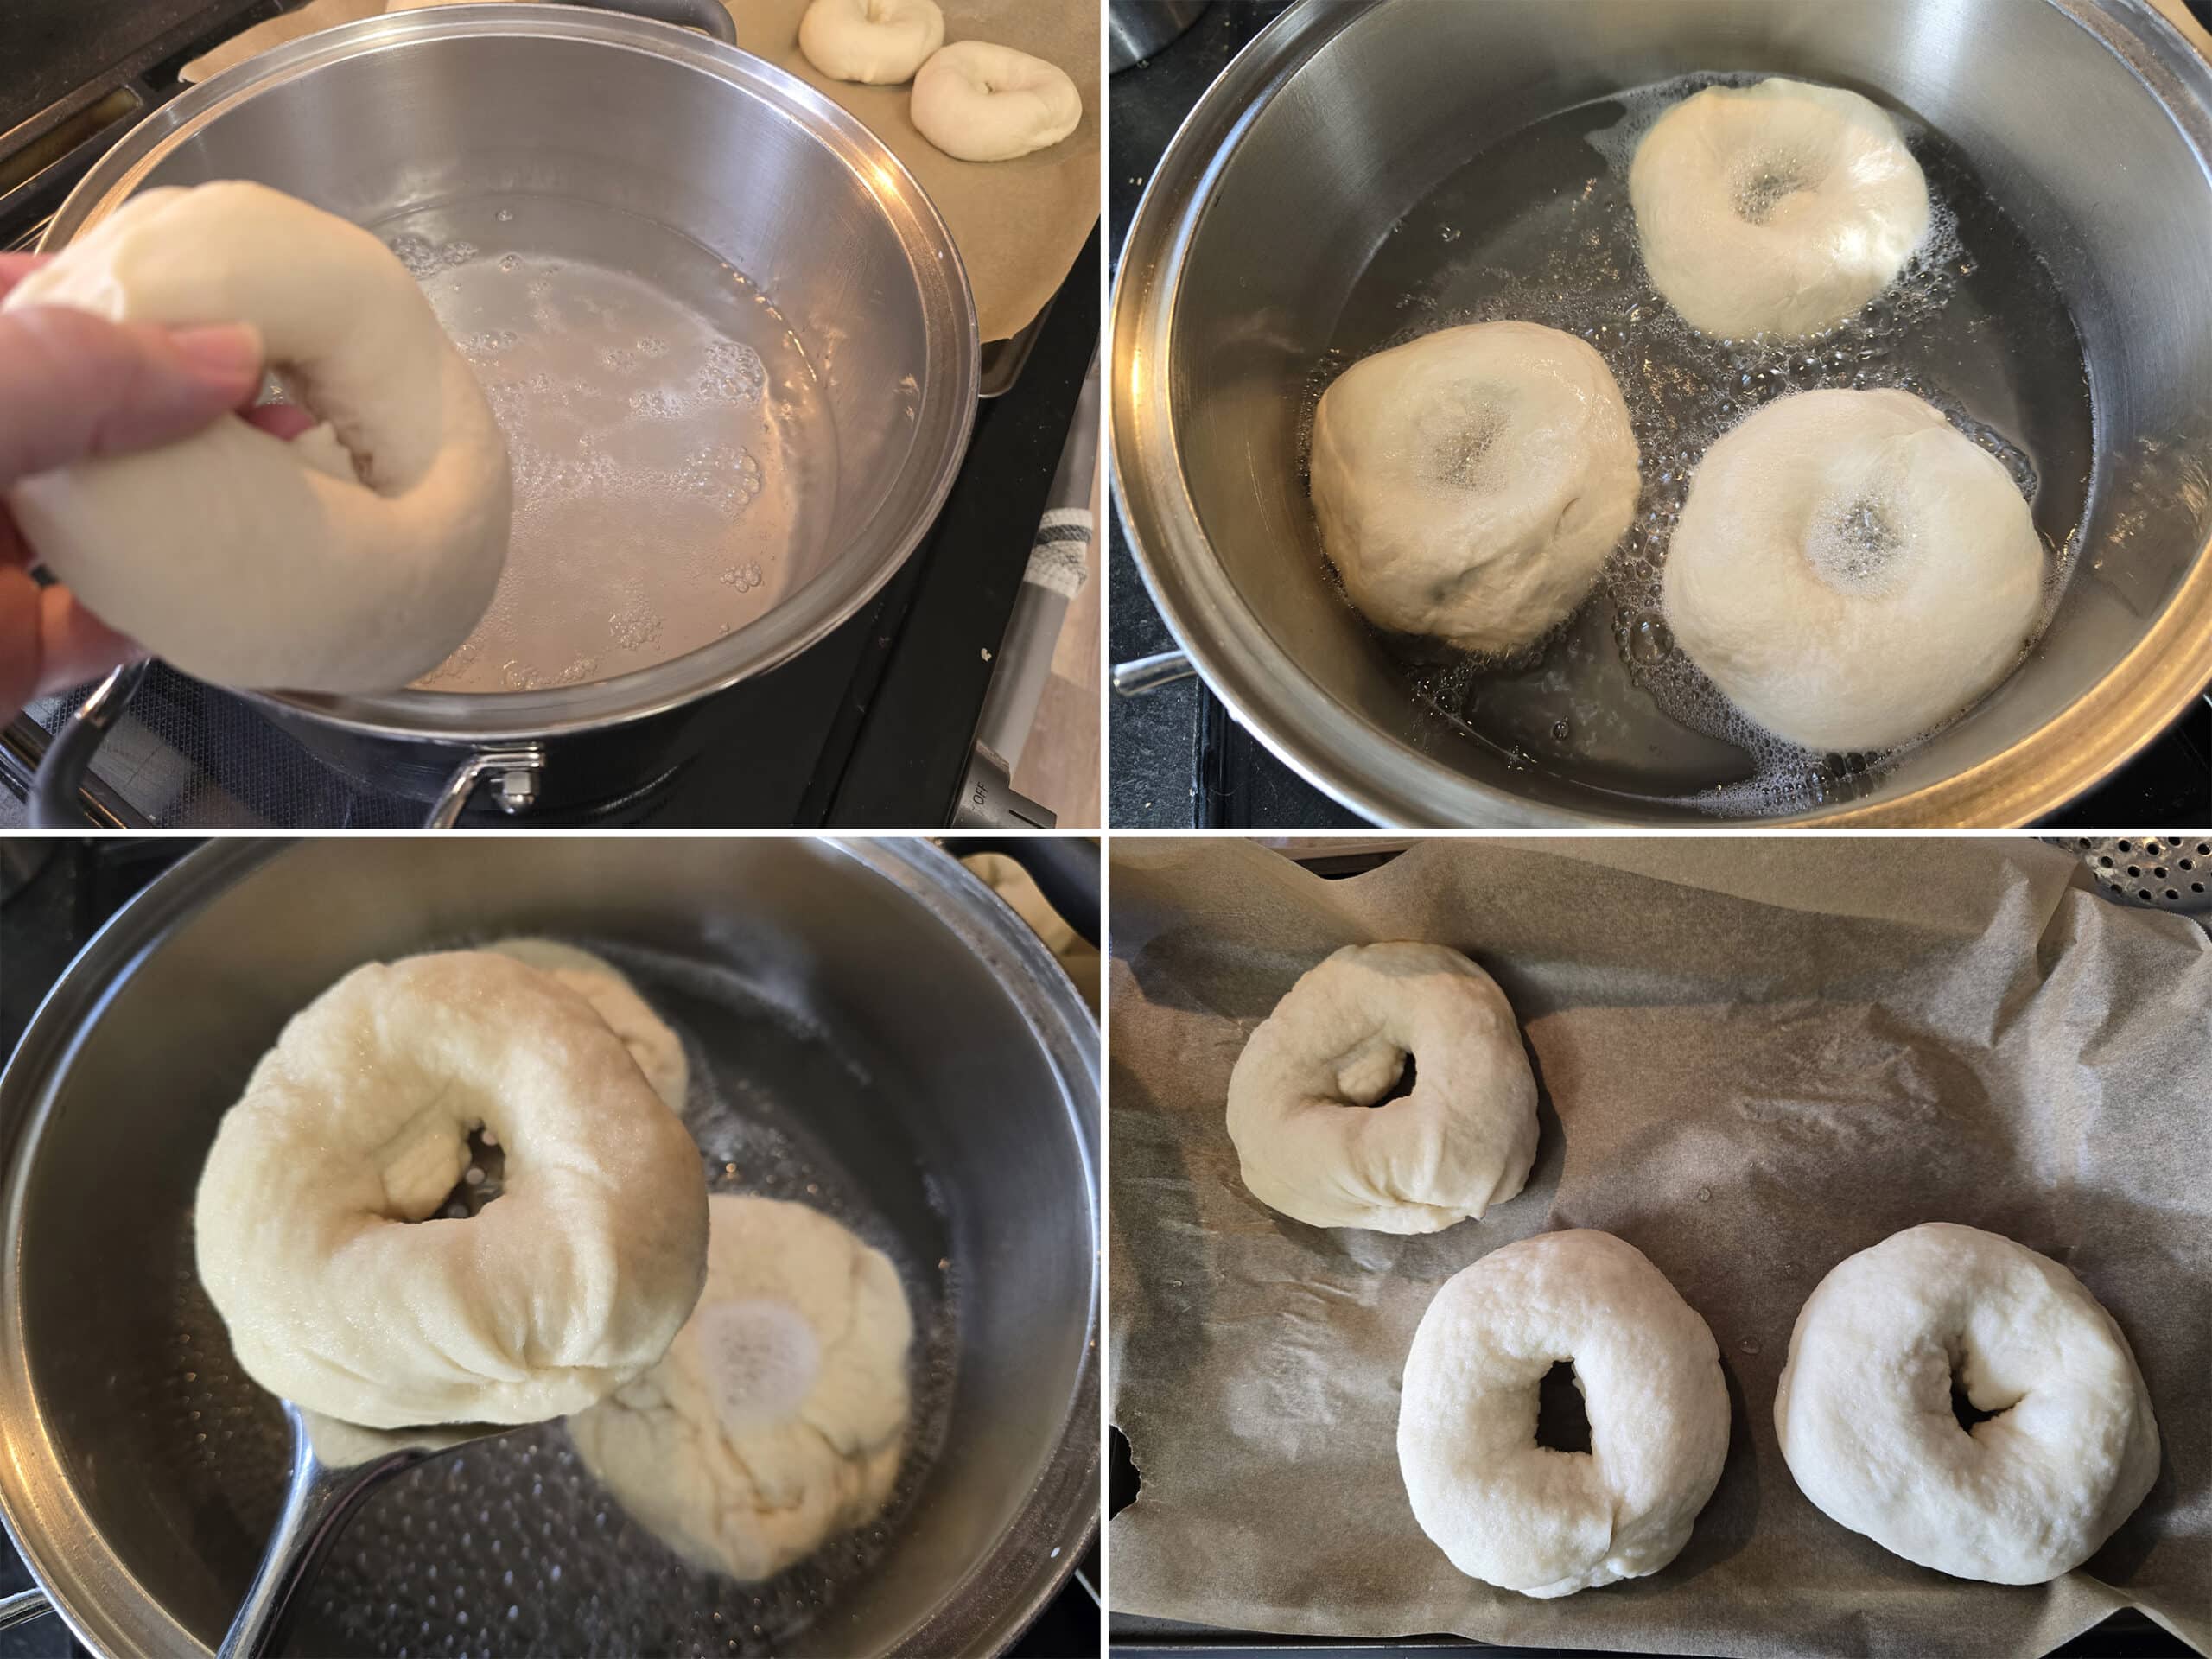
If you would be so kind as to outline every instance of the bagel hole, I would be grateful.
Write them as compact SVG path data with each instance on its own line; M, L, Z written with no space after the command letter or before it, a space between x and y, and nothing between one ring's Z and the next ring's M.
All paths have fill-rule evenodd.
M1493 483L1492 454L1508 423L1504 412L1492 404L1478 404L1467 411L1440 440L1431 455L1430 475L1441 484L1472 491L1488 489Z
M480 1125L470 1132L467 1140L469 1160L466 1173L434 1215L444 1218L467 1218L474 1216L502 1194L504 1185L505 1150L494 1136L487 1140L486 1129Z
M1378 1108L1408 1097L1414 1092L1417 1083L1416 1065L1414 1056L1408 1052L1405 1056L1395 1080L1381 1096L1368 1103L1370 1108Z
M1847 594L1878 592L1889 582L1896 557L1906 541L1883 500L1872 495L1853 498L1815 522L1805 543L1805 555L1822 580L1831 588Z
M1583 1395L1571 1359L1555 1362L1540 1381L1535 1441L1542 1448L1566 1453L1589 1453L1592 1449L1591 1431Z
M1738 180L1734 194L1737 214L1745 222L1758 226L1768 224L1781 202L1808 188L1808 181L1802 168L1788 158L1770 158L1757 163Z
M1971 1435L1978 1426L2004 1414L2017 1401L2008 1402L1991 1410L1985 1410L1974 1405L1968 1395L1965 1376L1963 1356L1954 1351L1950 1360L1950 1395L1953 1415L1961 1430Z

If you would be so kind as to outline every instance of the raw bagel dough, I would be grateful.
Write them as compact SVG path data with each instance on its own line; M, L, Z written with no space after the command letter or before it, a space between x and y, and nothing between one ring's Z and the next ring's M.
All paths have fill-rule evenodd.
M1440 637L1467 651L1501 652L1533 642L1578 608L1633 517L1639 488L1639 454L1626 406L1605 362L1592 346L1569 334L1535 324L1504 321L1445 329L1362 359L1328 387L1315 413L1310 479L1323 543L1357 608L1382 628Z
M708 1214L702 1166L689 1134L652 1093L626 1050L586 1001L543 973L489 952L448 952L359 968L293 1017L220 1123L197 1191L195 1223L198 1270L245 1370L266 1389L313 1411L376 1428L453 1421L531 1422L580 1410L653 1366L690 1313L704 1274ZM479 1126L494 1132L506 1158L504 1192L471 1218L435 1217L468 1162L467 1135Z
M1663 616L1681 647L1738 709L1762 728L1817 751L1880 749L1925 733L1967 708L2012 671L2042 612L2044 556L2027 504L2005 467L1919 398L1901 391L1812 391L1783 397L1752 414L1713 444L1698 467L1669 544L1661 583Z
M1727 1449L1731 1412L1715 1341L1704 1320L1635 1247L1601 1231L1570 1230L1538 1236L1495 1250L1448 1280L1423 1314L1407 1360L1397 1436L1401 1469L1416 1521L1463 1574L1533 1597L1551 1598L1656 1572L1677 1555L1719 1480ZM1537 1443L1540 1384L1554 1363L1571 1359L1589 1420L1589 1452L1556 1452Z
M1005 47L970 40L944 47L931 55L914 78L910 113L916 129L936 147L957 159L976 162L1006 161L1057 144L1077 128L1084 114L1081 96L1071 78L1052 63Z
M1644 261L1656 289L1693 327L1711 336L1737 338L1760 334L1795 336L1820 332L1850 317L1889 284L1926 238L1931 218L1923 173L1886 111L1855 92L1789 79L1770 79L1747 88L1713 86L1688 98L1662 116L1642 140L1630 167L1629 189Z
M653 1011L620 970L593 953L547 938L512 938L486 947L549 974L588 1001L621 1041L663 1103L679 1116L683 1112L688 1091L688 1063L681 1039Z
M1776 1429L1789 1470L1808 1498L1831 1518L1906 1559L1954 1576L2008 1584L2044 1583L2085 1562L2139 1503L2155 1480L2161 1455L2151 1401L2126 1338L2112 1318L2069 1269L1999 1234L1934 1222L1905 1230L1840 1263L1821 1281L1797 1316L1774 1407ZM1999 1414L1962 1430L1951 1408L1955 1373L1974 1408Z
M84 462L19 481L7 499L37 558L101 618L187 672L237 686L340 692L392 690L437 665L464 641L492 599L506 553L512 492L505 442L479 385L406 269L370 232L257 183L227 181L141 192L0 299L0 308L54 303L122 321L179 327L244 321L260 329L269 363L323 422L289 443L227 414L193 435L158 448Z
M898 1274L889 1260L829 1217L796 1204L718 1193L712 1197L708 1282L696 1310L658 1367L569 1424L583 1464L645 1528L693 1565L749 1582L766 1579L810 1553L830 1536L871 1520L890 1496L900 1463L909 1407L906 1366L912 1324Z
M798 42L803 54L818 72L832 79L855 83L893 85L908 81L944 41L943 14L932 0L812 0L799 23Z
M1412 1234L1440 1230L1516 1195L1525 1182L1538 1140L1535 1082L1510 1005L1492 979L1458 951L1433 944L1400 942L1343 947L1300 978L1249 1038L1230 1075L1226 1121L1248 1190L1269 1207L1313 1225ZM1373 1108L1394 1086L1409 1054L1415 1063L1415 1086L1408 1096Z

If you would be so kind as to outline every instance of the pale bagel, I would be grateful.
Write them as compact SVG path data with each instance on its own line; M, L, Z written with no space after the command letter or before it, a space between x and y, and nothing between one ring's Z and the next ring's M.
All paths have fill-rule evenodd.
M1402 1474L1416 1521L1463 1574L1532 1597L1552 1598L1659 1571L1677 1555L1719 1480L1727 1450L1731 1412L1716 1344L1706 1323L1640 1251L1603 1231L1570 1230L1538 1236L1495 1250L1447 1281L1422 1317L1406 1362L1397 1440ZM1537 1443L1540 1384L1554 1363L1571 1360L1589 1423L1591 1451L1566 1452Z
M830 1217L794 1204L716 1193L712 1198L708 1279L696 1311L654 1370L568 1424L583 1465L647 1529L693 1565L750 1582L766 1579L812 1552L833 1534L865 1523L880 1511L893 1490L902 1458L909 1405L907 1364L912 1320L892 1262Z
M1956 1577L2008 1584L2045 1583L2088 1560L2149 1492L2160 1463L2158 1434L2145 1385L2120 1328L2070 1271L2001 1235L1936 1222L1903 1230L1838 1264L1820 1283L1798 1314L1773 1408L1777 1432L1789 1470L1808 1500L1831 1518L1908 1560ZM1996 1414L1963 1429L1951 1403L1955 1376L1974 1408Z
M801 50L816 69L830 79L855 83L894 85L910 80L925 60L942 46L944 29L942 13L932 0L812 0L801 19L798 38Z
M1644 262L1657 289L1694 327L1715 337L1818 333L1853 315L1894 280L1927 237L1932 216L1925 177L1889 114L1866 99L1845 90L1771 78L1747 88L1710 86L1666 111L1643 138L1631 164L1628 186Z
M1082 98L1072 79L1054 64L1007 48L971 40L944 47L930 57L914 78L910 111L915 127L933 145L957 159L976 162L1005 161L1057 144L1076 129L1083 116Z
M642 998L625 975L594 953L547 938L518 938L499 941L486 948L545 972L583 997L623 1043L658 1097L672 1111L681 1116L686 1105L690 1067L681 1039Z
M1247 1188L1268 1206L1310 1224L1408 1234L1439 1231L1514 1196L1523 1185L1536 1148L1535 1084L1511 1010L1495 982L1465 956L1442 946L1410 942L1343 947L1300 978L1250 1037L1231 1071L1226 1120ZM1415 1064L1415 1086L1408 1096L1373 1107L1395 1084L1409 1055Z
M1360 360L1330 385L1315 413L1310 479L1322 543L1355 607L1382 628L1440 638L1465 650L1500 653L1535 641L1580 606L1633 517L1639 490L1638 449L1625 404L1603 359L1582 340L1537 324L1506 321L1444 329Z
M704 1277L708 1216L702 1162L684 1127L658 1099L621 1043L585 1000L538 970L489 952L448 952L356 969L294 1016L221 1122L199 1184L194 1217L198 1269L245 1370L264 1387L313 1411L375 1428L454 1421L531 1422L579 1411L654 1365L690 1314ZM465 1220L436 1214L469 1162L468 1135L479 1127L494 1135L505 1160L503 1192Z
M260 330L270 365L322 423L289 443L228 414L193 435L158 448L86 461L21 480L7 499L36 557L103 620L187 672L232 685L340 692L396 690L443 661L470 633L493 596L505 556L511 489L505 445L480 387L406 269L370 232L264 186L231 181L142 192L0 299L0 308L58 304L120 321L183 327L243 321Z
M1734 706L1763 728L1818 751L1873 750L1900 744L1953 718L2001 681L2019 660L2041 613L2045 559L2026 501L2005 468L1922 400L1901 391L1833 391L1799 392L1764 407L1722 436L1699 463L1668 550L1662 580L1662 613L1677 643Z

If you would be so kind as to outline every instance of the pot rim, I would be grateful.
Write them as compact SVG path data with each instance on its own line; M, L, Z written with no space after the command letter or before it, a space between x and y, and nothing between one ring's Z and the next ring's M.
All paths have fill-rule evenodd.
M1300 1L1249 41L1206 92L1179 127L1143 192L1122 247L1111 302L1113 505L1147 590L1177 644L1238 723L1306 782L1381 826L1581 827L1615 824L1743 827L2012 827L2037 822L2105 779L2158 737L2212 682L2212 537L2198 547L2177 588L2140 640L2100 680L2034 733L1974 766L1899 796L1765 818L1708 819L1693 810L1641 810L1627 798L1611 813L1544 804L1499 789L1429 759L1328 694L1262 624L1215 556L1186 486L1168 388L1175 315L1189 249L1224 174L1252 124L1285 85L1333 39L1388 0ZM2212 182L2212 66L2145 0L2045 0L2120 60L2183 136Z
M41 250L52 252L118 206L169 153L251 99L341 60L431 41L500 36L562 40L657 58L677 70L704 74L767 103L822 143L880 207L915 272L926 328L926 366L900 491L871 519L872 555L849 588L824 583L825 569L752 624L696 651L609 679L533 691L482 693L405 690L378 696L239 690L249 701L360 734L465 744L500 744L620 725L673 710L787 662L856 614L905 563L935 523L963 463L977 414L981 344L971 287L957 245L927 194L887 145L827 96L767 61L676 25L573 4L506 3L423 8L368 17L307 35L232 67L150 112L101 157L70 192L41 238Z
M1062 1588L1098 1532L1100 1375L1098 1294L1103 1246L1099 1163L1101 1064L1098 1025L1051 953L1007 905L944 848L923 840L785 836L812 840L887 882L921 906L989 969L1059 1077L1084 1176L1086 1213L1092 1244L1084 1343L1059 1432L1041 1471L995 1537L891 1649L895 1653L988 1655L1003 1650ZM141 1653L80 1590L86 1577L104 1573L117 1581L109 1599L133 1597L203 1655L164 1608L128 1579L77 1497L33 1391L22 1315L21 1274L24 1204L35 1154L58 1089L122 984L186 921L264 866L316 836L214 839L189 853L123 905L88 940L48 991L0 1074L0 1421L8 1425L8 1456L0 1459L0 1524L50 1606L79 1643L98 1654Z

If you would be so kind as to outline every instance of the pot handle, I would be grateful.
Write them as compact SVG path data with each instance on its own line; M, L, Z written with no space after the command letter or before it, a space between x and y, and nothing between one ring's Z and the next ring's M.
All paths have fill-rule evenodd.
M1029 836L948 837L942 844L957 857L983 852L999 853L1014 861L1029 875L1046 900L1079 937L1094 946L1099 944L1101 897L1099 843L1096 838Z
M580 3L702 31L725 45L736 45L734 18L720 0L563 0L567 3Z
M1141 696L1193 675L1197 670L1185 652L1179 649L1175 649L1113 665L1111 682L1116 694L1125 696Z
M495 778L492 795L502 811L514 815L535 804L546 758L541 745L525 744L509 748L472 751L456 768L425 819L425 829L454 829L480 783L488 778Z
M54 1605L42 1588L32 1587L0 1599L0 1631L7 1630L55 1611Z
M84 830L87 824L76 802L94 754L131 699L149 670L149 659L141 659L112 671L53 737L40 761L27 803L28 823L32 829Z

